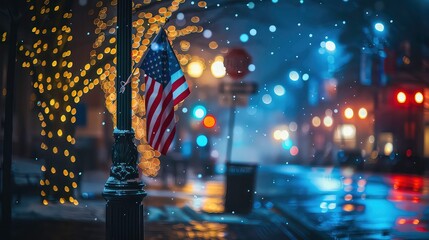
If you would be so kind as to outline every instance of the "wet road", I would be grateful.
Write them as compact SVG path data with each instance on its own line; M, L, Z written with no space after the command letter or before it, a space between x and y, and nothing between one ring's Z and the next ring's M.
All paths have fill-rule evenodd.
M336 239L429 239L429 178L414 175L384 174L386 175L355 172L351 169L327 168L312 168L297 166L261 167L258 172L256 192L257 200L254 207L272 207L305 225L315 230L324 232Z

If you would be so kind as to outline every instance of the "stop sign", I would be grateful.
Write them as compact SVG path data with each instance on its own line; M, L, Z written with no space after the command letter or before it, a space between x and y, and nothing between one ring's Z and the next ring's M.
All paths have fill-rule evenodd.
M226 71L229 76L235 80L237 80L243 78L249 72L248 67L251 63L251 56L242 48L233 48L228 51L224 57L224 64Z

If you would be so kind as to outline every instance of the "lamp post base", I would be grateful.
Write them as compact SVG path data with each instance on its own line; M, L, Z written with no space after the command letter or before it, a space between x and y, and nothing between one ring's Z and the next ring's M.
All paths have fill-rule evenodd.
M121 130L115 129L114 134L115 142L113 146L112 156L113 164L111 168L110 175L105 184L103 192L103 196L107 202L106 205L106 239L111 240L139 240L144 239L144 225L143 198L148 194L143 190L144 184L140 179L137 168L137 149L133 142L134 136L134 132L130 130Z
M144 239L144 213L142 200L146 196L146 192L142 188L144 185L140 183L133 184L140 187L133 189L120 188L114 189L106 187L103 193L103 196L106 200L106 239L111 240L139 240Z

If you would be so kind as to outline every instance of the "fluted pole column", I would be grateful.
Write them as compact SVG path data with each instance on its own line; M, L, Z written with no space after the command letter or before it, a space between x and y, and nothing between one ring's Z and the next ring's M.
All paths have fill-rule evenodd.
M131 84L127 84L123 93L120 93L121 86L121 82L126 82L128 77L131 73L131 58L132 8L132 0L119 0L117 7L117 64L116 68L117 72L116 84L117 106L117 122L116 127L113 132L114 138L114 143L112 151L112 164L109 177L106 181L103 196L106 200L106 239L111 240L139 240L144 239L144 224L143 205L142 201L147 193L143 190L144 184L140 179L137 166L138 154L136 147L133 141L134 137L134 132L131 126Z

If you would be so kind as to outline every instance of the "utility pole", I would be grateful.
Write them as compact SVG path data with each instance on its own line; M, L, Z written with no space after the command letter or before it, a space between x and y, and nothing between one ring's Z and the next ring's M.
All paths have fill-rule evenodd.
M147 193L143 190L144 184L140 179L137 167L138 153L135 145L133 141L135 136L131 126L131 84L126 85L123 93L120 92L121 86L121 81L126 81L131 72L132 1L133 0L120 0L117 5L117 64L116 69L117 73L116 82L117 110L117 122L116 127L113 132L114 138L114 142L112 152L112 164L109 177L106 182L104 187L103 196L106 200L106 239L111 240L139 240L144 239L144 228L143 199Z

